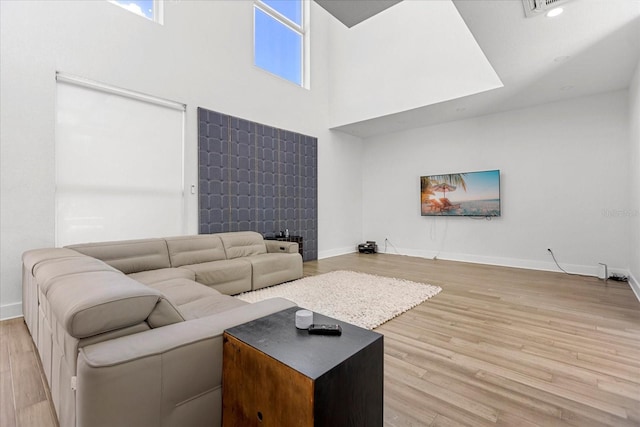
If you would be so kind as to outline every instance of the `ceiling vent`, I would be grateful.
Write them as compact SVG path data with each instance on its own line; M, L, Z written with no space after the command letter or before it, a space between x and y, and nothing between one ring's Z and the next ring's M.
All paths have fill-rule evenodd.
M522 0L526 17L532 17L542 15L548 11L561 5L567 3L572 0Z

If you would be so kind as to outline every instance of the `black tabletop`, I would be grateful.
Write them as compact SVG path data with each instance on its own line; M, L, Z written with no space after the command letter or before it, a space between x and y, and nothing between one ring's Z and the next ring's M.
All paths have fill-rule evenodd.
M382 335L339 320L322 315L314 312L314 323L339 324L342 329L342 336L311 335L305 330L297 329L295 325L295 312L304 308L294 307L270 315L226 330L227 333L281 362L314 380L377 340L382 339Z

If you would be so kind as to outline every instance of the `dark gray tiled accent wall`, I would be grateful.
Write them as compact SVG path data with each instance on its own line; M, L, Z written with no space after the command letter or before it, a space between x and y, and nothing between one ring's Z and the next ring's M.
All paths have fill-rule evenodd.
M199 169L199 234L206 234L233 231L256 231L268 237L289 228L290 235L303 236L304 261L317 259L317 138L279 129L198 107Z

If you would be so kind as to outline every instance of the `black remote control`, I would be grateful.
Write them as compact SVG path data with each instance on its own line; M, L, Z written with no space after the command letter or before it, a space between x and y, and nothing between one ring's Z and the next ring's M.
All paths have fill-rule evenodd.
M309 326L308 331L309 334L328 335L341 335L342 331L340 325L334 324L313 324Z

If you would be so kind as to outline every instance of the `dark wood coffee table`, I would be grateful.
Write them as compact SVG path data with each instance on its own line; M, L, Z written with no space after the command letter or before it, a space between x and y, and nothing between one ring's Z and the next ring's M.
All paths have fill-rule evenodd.
M306 426L331 427L355 426L374 427L383 426L383 335L315 313L313 322L341 324L342 336L309 335L306 330L298 330L295 326L295 312L301 308L295 307L226 330L223 339L223 427L302 427Z

